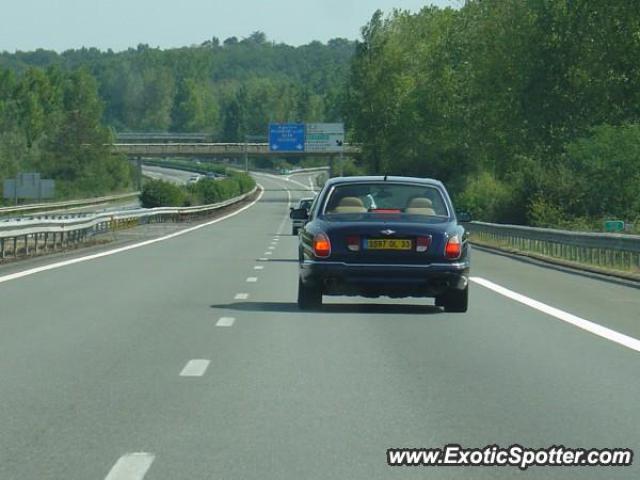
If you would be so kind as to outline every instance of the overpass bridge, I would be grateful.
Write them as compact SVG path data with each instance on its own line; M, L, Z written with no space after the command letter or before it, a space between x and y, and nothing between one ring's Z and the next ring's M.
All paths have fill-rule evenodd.
M341 154L334 153L312 152L275 152L270 150L268 143L212 143L190 142L188 143L117 143L113 145L113 152L131 157L211 157L234 158L257 157L324 157L339 157ZM360 146L346 144L342 155L349 156L359 156L361 152Z

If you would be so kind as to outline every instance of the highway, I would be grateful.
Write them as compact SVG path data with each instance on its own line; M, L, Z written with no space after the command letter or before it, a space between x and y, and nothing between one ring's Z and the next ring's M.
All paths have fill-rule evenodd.
M523 472L513 467L389 467L385 462L388 447L440 447L453 442L468 447L523 445L527 447L640 448L640 354L632 340L640 338L640 290L546 268L476 250L473 254L470 312L449 315L419 299L394 300L326 297L322 311L301 313L297 308L297 238L289 235L288 205L308 194L309 176L295 175L287 179L259 175L265 192L259 201L242 212L178 236L109 255L16 276L16 265L0 273L0 479L130 480L231 479L640 479L640 467L535 467ZM621 337L597 335L568 322L574 316L616 331ZM517 302L494 285L527 296ZM564 313L541 311L541 303ZM49 266L53 260L43 258L38 266ZM74 259L92 254L81 250Z
M190 178L196 176L198 177L203 176L192 172L148 165L143 165L142 169L143 175L153 179L159 179L171 182L179 185L182 184L186 184Z

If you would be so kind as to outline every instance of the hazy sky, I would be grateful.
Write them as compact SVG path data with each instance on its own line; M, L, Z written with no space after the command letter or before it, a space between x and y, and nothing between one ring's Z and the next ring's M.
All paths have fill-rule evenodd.
M255 30L264 31L270 40L297 45L316 40L325 41L334 37L359 38L359 28L368 21L374 11L379 8L386 12L398 8L415 11L428 4L459 7L463 0L223 0L2 0L2 11L0 15L0 51L30 50L42 48L60 51L84 46L105 49L122 50L143 43L164 48L198 44L216 35L221 41L230 36L245 37Z

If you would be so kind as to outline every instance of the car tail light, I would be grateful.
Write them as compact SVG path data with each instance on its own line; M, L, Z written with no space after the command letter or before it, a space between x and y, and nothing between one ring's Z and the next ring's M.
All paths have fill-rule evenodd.
M445 254L448 259L458 259L461 255L462 251L462 247L461 242L457 235L449 238L445 248Z
M426 236L428 237L417 237L416 242L416 251L419 252L426 252L428 249L430 245L431 241L431 236Z
M348 250L356 252L360 250L360 237L358 236L348 236L347 239L347 246Z
M324 233L319 233L315 235L313 242L313 249L315 256L321 258L325 258L329 256L331 252L331 244L328 236Z

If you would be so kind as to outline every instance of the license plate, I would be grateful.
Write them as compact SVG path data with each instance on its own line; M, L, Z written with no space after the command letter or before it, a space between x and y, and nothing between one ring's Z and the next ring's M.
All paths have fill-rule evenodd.
M407 239L367 239L366 244L366 249L371 250L412 250L412 241Z

